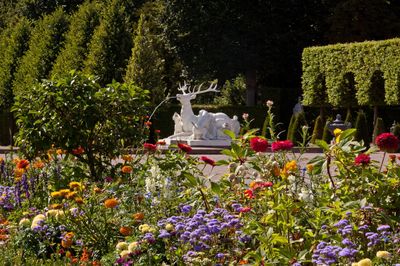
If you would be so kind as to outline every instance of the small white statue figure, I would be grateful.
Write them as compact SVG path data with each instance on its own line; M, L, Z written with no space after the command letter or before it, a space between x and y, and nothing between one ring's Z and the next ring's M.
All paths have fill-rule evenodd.
M177 113L175 112L172 118L173 118L174 124L175 124L174 127L174 135L178 134L183 132L183 125L181 116Z

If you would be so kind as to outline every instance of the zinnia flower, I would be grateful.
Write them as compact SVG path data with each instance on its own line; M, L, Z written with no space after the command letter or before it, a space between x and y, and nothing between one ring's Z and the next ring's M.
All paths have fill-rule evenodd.
M72 154L76 155L80 155L84 153L84 149L80 146L78 148L74 149L72 149Z
M134 158L130 155L123 155L122 158L124 161L131 162L133 159Z
M38 169L42 169L44 167L44 163L40 160L36 161L34 164L34 168Z
M129 227L124 226L120 228L119 231L121 234L121 235L126 236L128 236L132 234L132 229Z
M136 220L143 220L144 218L144 213L140 212L138 213L133 214L133 218Z
M276 141L271 144L271 149L273 152L283 150L289 150L293 148L293 142L290 140L286 140L282 141Z
M253 190L249 189L248 189L244 191L244 195L248 198L250 199L254 198Z
M266 151L268 147L268 141L266 139L259 137L254 137L250 139L250 145L251 149L255 151L256 152L266 152Z
M390 133L383 133L376 137L375 142L375 143L381 151L388 152L396 152L399 147L399 139L394 135Z
M68 248L72 245L73 241L72 240L74 236L74 233L73 232L69 232L67 233L66 233L62 239L61 243L62 247L67 248Z
M357 165L361 165L365 166L369 164L371 159L369 155L364 153L362 153L358 155L355 159L354 164Z
M119 203L117 199L115 198L112 198L105 200L104 204L106 208L115 208Z
M20 160L19 161L17 164L17 168L20 169L26 169L29 165L29 161L24 159Z
M122 167L121 171L124 173L131 173L133 169L132 168L131 166L126 165Z
M240 208L239 212L242 213L246 213L251 211L251 208L249 207L244 207Z
M148 143L144 143L144 144L143 146L145 150L151 151L155 151L157 150L157 146L154 144Z
M178 148L184 152L189 153L192 151L192 147L186 144L180 143L178 143Z
M392 256L391 255L388 251L379 251L376 253L376 257L381 258L388 259Z
M206 156L201 156L200 159L202 161L206 164L208 164L214 167L215 165L215 161L212 159Z

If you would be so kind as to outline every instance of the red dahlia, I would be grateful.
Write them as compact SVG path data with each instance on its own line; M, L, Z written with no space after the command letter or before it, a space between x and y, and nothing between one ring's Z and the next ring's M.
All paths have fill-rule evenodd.
M255 151L256 152L266 152L268 147L268 141L266 139L259 137L254 137L250 139L250 145L251 149Z
M390 133L383 133L376 137L375 142L375 143L381 151L388 152L396 152L399 147L400 142L398 138L394 135Z
M362 153L360 154L356 157L354 162L356 166L357 165L362 165L364 166L369 164L371 159L369 155Z
M292 141L290 140L285 140L283 141L276 141L271 144L271 149L273 152L283 150L291 150L293 147L294 146Z
M192 151L192 147L186 144L180 143L178 143L178 145L179 149L183 151L183 152L190 153Z
M215 161L212 159L206 156L201 156L200 159L202 161L205 163L210 165L214 167L215 165Z

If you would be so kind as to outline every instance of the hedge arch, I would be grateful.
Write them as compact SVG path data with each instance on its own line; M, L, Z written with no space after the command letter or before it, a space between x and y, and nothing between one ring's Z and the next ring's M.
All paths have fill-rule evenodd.
M355 93L345 93L344 81L351 72L354 76L354 83L356 100L358 105L362 106L391 105L400 105L400 38L382 41L370 41L358 43L340 44L305 48L302 57L303 68L302 85L304 96L303 104L309 106L321 106L321 101L314 95L321 95L321 90L326 88L328 103L334 106L347 106L352 102L351 98ZM384 92L377 91L378 85L383 84L384 88ZM376 97L377 94L384 95L384 101ZM325 84L321 83L321 76L325 77ZM383 77L383 82L379 78Z

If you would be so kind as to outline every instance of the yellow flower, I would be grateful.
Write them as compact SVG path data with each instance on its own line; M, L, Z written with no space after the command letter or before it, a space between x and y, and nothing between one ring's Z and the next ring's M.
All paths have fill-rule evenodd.
M139 230L143 233L147 233L151 231L151 227L147 224L143 224L139 226Z
M356 262L354 262L350 265L353 266L358 266L358 263Z
M57 198L62 197L64 196L60 193L62 192L56 191L55 192L51 192L51 197L53 198Z
M22 218L19 223L19 226L22 227L29 227L30 223L31 224L29 219L25 218Z
M392 256L391 255L389 252L385 251L379 251L376 253L376 257L381 258L388 259Z
M69 185L70 189L77 189L81 190L84 189L84 185L83 187L82 183L74 181L70 182Z
M44 167L44 163L40 160L36 161L34 164L34 168L38 169L42 169Z
M123 250L120 254L121 257L124 257L129 255L131 253L127 250Z
M314 169L314 165L312 164L307 164L306 167L308 173L312 173L313 169Z
M340 141L340 137L343 131L341 129L337 128L333 131L334 134L336 143L338 143Z
M20 181L20 180L22 176L25 172L25 169L23 168L16 168L15 170L14 168L15 179L16 181Z
M120 251L127 250L128 248L128 243L126 242L120 242L116 245L116 249Z
M63 197L67 196L71 191L68 189L63 189L59 190L59 191Z
M358 262L358 266L372 266L372 261L368 258L364 259L363 259Z
M285 178L286 177L287 177L291 171L292 172L293 172L297 170L297 162L294 160L291 161L285 164L284 168L283 168L282 172Z
M131 162L133 159L134 158L130 155L124 155L123 154L122 159L127 162Z
M174 226L172 224L168 223L167 225L166 223L165 229L168 231L173 231L174 230Z

